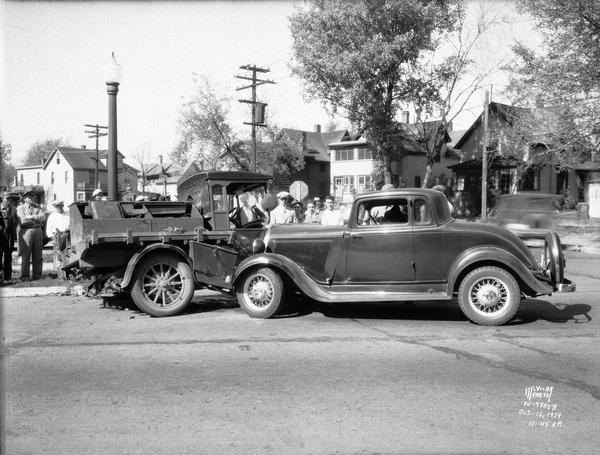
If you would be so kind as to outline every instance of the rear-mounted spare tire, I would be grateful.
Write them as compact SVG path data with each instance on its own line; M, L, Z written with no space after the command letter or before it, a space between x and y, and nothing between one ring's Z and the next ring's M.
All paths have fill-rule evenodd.
M556 285L562 283L564 278L564 270L565 262L560 239L558 235L554 232L551 232L547 234L546 233L541 264L544 270L550 278L552 283Z

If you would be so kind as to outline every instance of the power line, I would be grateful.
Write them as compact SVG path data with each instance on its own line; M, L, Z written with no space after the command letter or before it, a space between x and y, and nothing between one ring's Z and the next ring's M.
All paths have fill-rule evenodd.
M99 170L99 137L107 136L108 132L107 133L108 127L106 126L101 126L97 124L95 125L89 124L85 124L84 126L92 129L84 131L90 135L87 137L96 139L95 148L96 153L95 164L95 187L98 188L99 182L99 178L98 174ZM100 132L101 129L107 132Z
M252 100L237 100L240 102L250 104L252 111L251 122L242 122L252 127L252 144L254 160L254 171L257 171L256 133L257 127L264 126L264 118L266 103L257 102L256 97L256 89L259 85L268 84L275 84L273 80L259 79L257 77L257 73L266 73L270 71L269 69L258 67L254 65L245 65L238 67L241 69L252 73L252 77L236 75L235 77L239 79L251 81L251 84L236 88L236 91L244 90L250 88L252 89Z

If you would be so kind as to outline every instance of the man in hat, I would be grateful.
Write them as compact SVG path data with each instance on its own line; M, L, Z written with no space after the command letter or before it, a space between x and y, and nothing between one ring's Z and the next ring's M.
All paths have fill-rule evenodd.
M70 225L70 221L69 214L64 211L64 202L60 200L52 203L55 211L48 216L48 220L46 226L46 236L54 239L57 235L57 243L61 246L60 250L66 248L69 239Z
M278 224L288 224L296 222L296 215L295 211L291 210L288 206L291 196L287 191L282 191L277 194L278 206L270 212L269 225Z
M96 201L99 200L103 200L103 195L104 197L103 191L99 188L97 188L93 191L92 196L92 200Z
M21 280L26 281L31 279L36 280L41 278L43 265L42 253L43 243L43 237L42 226L47 217L44 213L33 201L34 192L28 191L22 195L23 203L16 208L20 226L18 237L19 245L19 249L21 256ZM32 273L30 276L30 263L32 263Z
M17 239L17 228L19 223L19 219L17 215L17 205L20 197L18 193L10 192L4 196L4 200L2 202L2 214L4 218L4 244L2 250L2 256L0 260L2 266L4 278L5 281L10 281L12 277L12 253L15 248L15 243Z

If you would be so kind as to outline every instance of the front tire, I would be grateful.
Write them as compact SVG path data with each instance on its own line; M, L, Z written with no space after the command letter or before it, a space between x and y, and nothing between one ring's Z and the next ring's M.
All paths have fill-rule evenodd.
M140 310L157 317L164 317L179 314L189 305L193 298L194 292L194 281L192 271L188 264L172 254L165 255L153 255L144 259L137 266L131 291L131 295L134 302Z
M283 283L279 274L274 270L267 268L261 268L261 269L251 272L244 276L240 283L236 287L236 291L238 302L245 313L252 318L268 318L274 315L279 309L282 302L283 292Z
M504 324L513 318L517 311L520 303L520 288L514 277L507 271L497 267L489 266L475 269L462 280L458 292L458 303L465 316L475 323L482 325L492 326Z

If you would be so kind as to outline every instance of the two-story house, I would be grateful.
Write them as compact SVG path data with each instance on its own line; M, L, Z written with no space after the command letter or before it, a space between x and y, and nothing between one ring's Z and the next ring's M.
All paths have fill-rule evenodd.
M551 158L536 163L535 158L539 156L546 156L548 148L545 137L548 130L556 120L550 115L538 110L517 107L491 101L489 105L488 120L488 134L489 139L487 147L488 169L488 185L501 194L508 194L520 191L533 191L554 194L566 194L575 202L586 199L586 184L600 168L600 164L590 162L582 163L568 170L558 171ZM459 150L463 160L458 164L450 166L454 174L456 185L455 189L471 193L475 199L480 199L482 172L482 162L484 134L483 111L454 147ZM526 145L517 142L511 133L515 131L514 125L520 122L526 123L529 134L526 138Z
M96 161L96 151L84 148L56 147L50 155L41 166L26 166L17 168L17 186L22 187L37 185L40 190L39 203L50 207L53 201L62 200L68 205L75 201L90 200L94 189L100 187L106 192L108 187L107 150L98 151L98 157ZM119 194L124 192L128 184L133 188L137 187L137 170L131 166L123 162L123 155L118 151L117 177Z
M371 180L374 165L372 148L367 138L360 134L352 138L346 136L340 141L329 144L329 148L331 152L331 182L330 193L337 200L344 202L349 202L353 200L355 194L375 190ZM427 152L422 143L423 128L427 129L434 126L437 122L427 122L423 124L409 124L408 112L403 112L403 122L397 126L403 130L403 137L401 144L404 154L404 159L391 162L392 181L395 186L422 187L427 164ZM446 133L444 146L440 155L440 159L433 164L431 185L438 184L448 185L452 176L448 166L459 162L459 156L447 144L451 142L451 136Z

